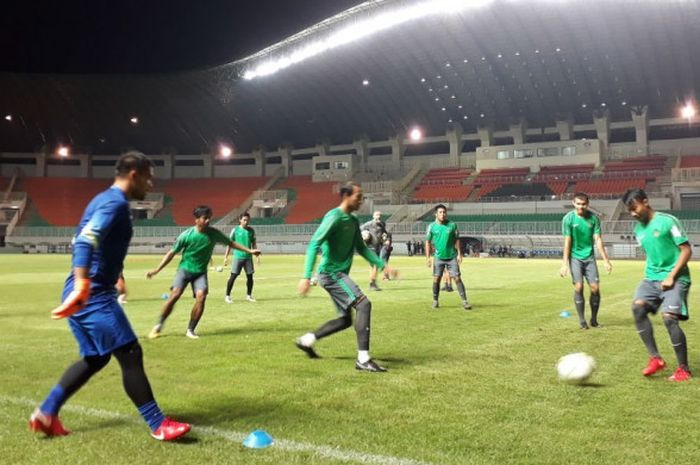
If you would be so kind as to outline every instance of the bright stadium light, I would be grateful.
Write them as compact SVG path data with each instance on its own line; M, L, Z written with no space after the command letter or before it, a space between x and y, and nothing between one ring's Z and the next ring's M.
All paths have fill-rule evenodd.
M5 120L9 122L13 121L12 120L12 116L11 114L7 114L5 117Z
M220 155L225 158L229 158L232 154L232 148L227 145L221 145L219 151Z
M130 122L135 125L139 123L139 121L138 117L134 116L133 115L130 119Z
M687 103L681 110L681 113L682 117L689 120L693 118L696 114L696 109L691 103Z
M292 51L288 55L271 59L243 71L243 78L247 80L269 75L331 49L347 44L417 19L435 15L455 14L470 8L479 8L491 4L495 0L427 0L413 5L400 7L390 11L385 11L369 18L356 21L331 33L326 37L316 41L307 43Z
M57 148L57 152L56 153L61 157L68 157L69 155L69 148L66 146L65 146L62 145Z
M421 140L423 136L422 132L418 127L411 129L410 133L409 131L409 136L410 140L415 141Z

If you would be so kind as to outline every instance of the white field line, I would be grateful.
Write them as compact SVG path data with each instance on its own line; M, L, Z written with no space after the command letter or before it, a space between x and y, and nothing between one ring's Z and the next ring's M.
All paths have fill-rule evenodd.
M313 453L320 457L364 464L379 465L433 465L428 462L391 456L377 455L314 444L274 438L274 447L281 450L295 452ZM136 424L136 416L126 415L114 412L68 404L63 407L64 410L81 415L107 419L119 419ZM240 444L249 435L245 433L225 430L208 426L195 426L192 431L201 434L221 438L227 441ZM30 399L4 396L0 394L0 403L32 407L37 406L38 402Z

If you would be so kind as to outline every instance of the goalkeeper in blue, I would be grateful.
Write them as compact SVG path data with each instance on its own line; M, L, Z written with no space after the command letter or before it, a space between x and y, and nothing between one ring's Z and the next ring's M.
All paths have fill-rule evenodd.
M150 159L140 152L131 151L121 156L116 165L116 175L113 185L90 202L83 214L73 240L72 272L66 280L61 305L52 311L52 319L68 318L68 324L79 346L81 359L69 366L42 404L31 415L29 425L31 430L50 436L62 436L71 433L61 423L58 414L65 402L115 357L120 364L124 389L149 427L155 439L168 441L182 436L190 430L190 424L177 422L165 417L155 400L143 364L142 348L122 308L117 301L116 283L123 269L123 264L133 231L128 200L143 200L152 186L153 165Z

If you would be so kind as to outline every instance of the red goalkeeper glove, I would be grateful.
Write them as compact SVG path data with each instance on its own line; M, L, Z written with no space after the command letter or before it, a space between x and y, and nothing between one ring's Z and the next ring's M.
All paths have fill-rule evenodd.
M51 319L59 319L71 316L86 306L90 293L91 280L87 278L84 279L76 279L74 283L74 289L60 306L51 311Z

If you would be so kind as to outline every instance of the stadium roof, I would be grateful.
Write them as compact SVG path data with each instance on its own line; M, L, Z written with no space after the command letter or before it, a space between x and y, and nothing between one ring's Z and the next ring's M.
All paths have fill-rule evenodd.
M700 85L700 58L695 49L700 40L700 2L688 0L450 0L426 1L379 0L366 2L245 59L211 69L156 75L41 75L0 73L0 118L0 140L1 151L34 151L64 143L72 144L74 152L115 153L132 146L153 154L166 150L181 153L211 152L222 141L234 144L238 152L248 152L261 145L271 150L288 143L300 148L322 142L347 143L364 136L374 141L405 133L413 124L423 127L428 135L443 134L449 123L459 123L469 132L484 124L501 128L524 119L530 127L552 126L557 118L570 118L577 123L591 122L593 111L608 110L614 120L629 120L631 107L648 104L651 117L673 117ZM247 79L262 68L276 72Z

